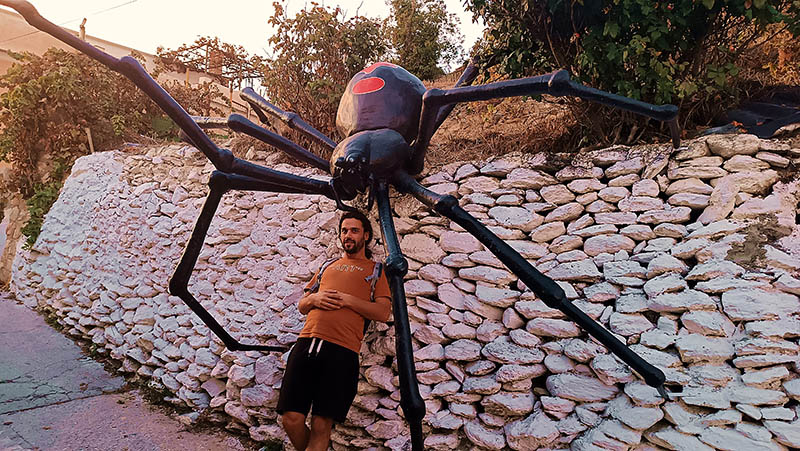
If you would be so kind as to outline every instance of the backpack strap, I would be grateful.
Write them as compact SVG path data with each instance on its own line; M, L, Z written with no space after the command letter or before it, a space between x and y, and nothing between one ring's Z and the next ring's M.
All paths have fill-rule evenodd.
M318 291L320 287L322 276L324 272L327 268L329 266L340 258L336 258L326 261L320 268L316 280L314 284L308 291L310 293L314 293Z
M383 266L381 262L375 262L373 273L369 276L364 279L370 283L370 301L373 302L375 301L374 297L375 291L376 286L381 274L382 270L382 266Z
M380 262L375 262L374 269L372 274L364 279L370 283L370 301L375 302L374 294L376 286L381 274L383 264ZM363 334L367 334L366 333L372 321L365 319L364 323Z

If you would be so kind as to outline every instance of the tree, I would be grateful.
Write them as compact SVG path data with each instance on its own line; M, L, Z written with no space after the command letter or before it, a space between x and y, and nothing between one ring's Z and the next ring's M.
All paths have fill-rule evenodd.
M422 79L431 80L443 74L442 66L446 68L453 62L460 63L459 59L463 57L462 47L463 37L458 30L459 22L455 15L447 12L444 0L388 0L391 14L388 20L392 45L396 55L395 62Z
M183 44L174 50L157 47L158 63L170 69L181 71L190 70L210 75L222 84L232 86L241 89L242 81L249 79L258 78L262 75L263 58L256 55L251 55L241 46L222 42L216 37L200 37L190 44Z
M485 61L514 77L561 68L569 69L576 78L597 88L653 103L672 103L681 105L683 124L705 123L722 109L735 103L737 94L746 80L739 77L744 53L755 51L774 34L766 32L767 27L779 25L777 32L796 34L800 28L798 21L800 2L793 0L672 0L655 2L651 0L548 0L469 0L466 6L477 17L483 18L487 24ZM589 114L602 122L606 122L606 115ZM636 120L628 118L628 128ZM598 123L598 128L614 128ZM619 135L619 128L610 135Z
M266 61L263 84L268 99L279 106L296 112L329 136L336 137L335 116L339 101L350 78L369 64L384 59L387 55L389 44L379 21L360 16L345 20L341 8L330 9L312 2L311 8L304 8L293 19L287 16L281 3L273 2L275 10L268 23L278 28L269 41L275 54ZM305 140L296 135L292 137L305 144Z

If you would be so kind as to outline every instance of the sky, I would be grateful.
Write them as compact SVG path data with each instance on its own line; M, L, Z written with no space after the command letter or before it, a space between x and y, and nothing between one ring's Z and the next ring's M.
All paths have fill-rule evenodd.
M87 17L86 30L87 34L149 53L156 53L156 47L175 48L184 43L190 43L200 36L217 36L224 42L241 45L252 54L270 56L267 40L272 30L267 20L273 13L272 0L229 0L221 1L191 0L30 0L42 16L54 23L77 31L83 18ZM357 14L373 18L382 18L388 16L389 8L382 0L316 0L320 4L331 7L339 5L349 18ZM471 13L463 11L462 0L445 0L449 12L455 13L460 19L462 33L465 37L464 46L468 51L483 31L482 24L473 24ZM292 16L310 2L303 0L285 0L288 14ZM14 37L4 37L0 29L0 36L3 40Z

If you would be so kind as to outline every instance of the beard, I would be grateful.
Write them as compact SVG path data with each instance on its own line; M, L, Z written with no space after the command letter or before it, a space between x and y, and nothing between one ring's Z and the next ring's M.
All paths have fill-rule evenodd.
M341 243L342 247L347 254L352 255L359 253L364 247L365 243L363 240L359 241L351 240L343 240Z

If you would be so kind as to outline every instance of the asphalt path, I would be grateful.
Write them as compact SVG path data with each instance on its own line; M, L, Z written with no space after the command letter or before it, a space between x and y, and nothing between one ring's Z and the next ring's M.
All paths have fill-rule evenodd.
M176 416L159 407L148 404L139 391L129 387L122 377L107 372L101 364L85 355L78 345L48 325L38 313L16 302L6 293L0 293L0 423L0 450L76 450L183 451L199 449L208 450L244 450L255 449L251 443L242 442L239 437L219 431L188 429Z

